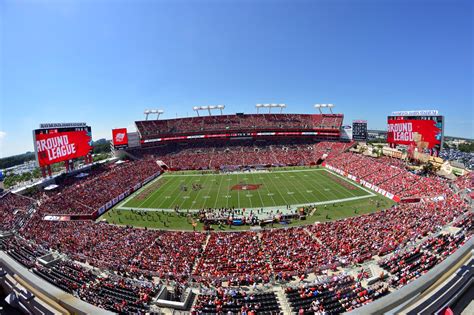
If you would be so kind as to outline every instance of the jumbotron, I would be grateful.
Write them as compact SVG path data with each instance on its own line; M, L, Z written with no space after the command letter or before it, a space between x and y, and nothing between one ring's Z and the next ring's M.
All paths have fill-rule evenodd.
M37 159L45 177L40 183L15 192L7 191L0 198L0 282L12 305L26 312L96 314L116 313L131 314L176 314L183 311L192 314L295 314L381 313L385 312L430 313L441 311L455 304L454 293L432 304L426 301L444 273L465 263L471 254L473 229L472 199L473 173L449 179L427 166L433 160L442 166L442 160L423 153L428 144L422 139L403 150L393 147L375 148L344 134L344 114L326 113L296 114L274 113L270 105L257 107L269 113L223 115L223 107L195 107L197 117L158 119L162 111L145 111L146 119L135 122L137 132L129 132L124 128L113 130L112 155L107 160L92 163L91 128L84 123L36 129L33 133L36 141L47 144L50 136L64 137L80 156L46 156L37 145ZM65 172L53 174L50 164L64 162ZM209 115L199 115L201 110L208 111ZM222 113L212 115L217 108Z

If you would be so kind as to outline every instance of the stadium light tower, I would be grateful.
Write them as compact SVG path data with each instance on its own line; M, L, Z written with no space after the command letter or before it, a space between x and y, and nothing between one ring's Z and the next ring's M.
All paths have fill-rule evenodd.
M327 104L327 106L329 109L331 113L332 115L333 113L332 108L336 105L333 104Z
M315 104L314 107L318 109L321 115L323 113L322 108L329 108L329 109L332 115L333 111L332 113L332 108L336 106L333 104Z
M145 110L144 112L145 116L145 120L148 120L148 117L150 113L150 110Z
M280 113L282 113L283 109L286 108L286 104L278 104L280 108Z
M211 110L220 110L221 116L223 112L223 110L225 107L225 105L210 105L208 106L195 106L194 105L193 110L196 111L197 115L200 116L199 111L204 110L208 111L209 116L213 115L212 114Z
M280 113L282 113L283 109L286 108L286 104L256 104L257 112L258 114L260 108L268 108L268 112L270 115L272 108L280 108Z
M157 115L156 120L158 120L161 114L165 113L164 112L163 110L156 110L158 109L148 110L148 109L144 111L145 116L145 120L148 120L150 114L155 114Z

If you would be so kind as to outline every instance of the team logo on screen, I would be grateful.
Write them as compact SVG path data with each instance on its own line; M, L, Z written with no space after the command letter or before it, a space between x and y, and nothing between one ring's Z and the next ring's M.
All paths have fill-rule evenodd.
M125 137L125 133L117 133L115 137L115 142L121 142L123 141Z

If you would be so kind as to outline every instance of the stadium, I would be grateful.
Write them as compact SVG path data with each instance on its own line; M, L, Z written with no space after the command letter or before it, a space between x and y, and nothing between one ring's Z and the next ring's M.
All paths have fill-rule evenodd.
M45 178L40 184L17 191L6 191L0 198L1 232L0 282L12 303L25 312L47 314L311 314L436 313L464 307L472 280L473 215L472 210L473 173L449 179L422 167L429 160L442 160L435 156L442 145L443 120L424 118L440 117L437 112L392 113L387 124L396 124L402 116L404 125L410 123L410 136L395 136L388 147L377 155L363 149L367 134L366 121L354 122L352 136L344 135L344 114L333 114L333 106L318 105L319 114L285 114L283 104L258 104L257 114L222 114L223 106L195 107L196 117L160 119L161 110L147 110L145 120L135 121L136 132L122 128L111 131L113 158L93 163L90 144L92 128L84 123L43 124L33 132L37 161ZM67 170L59 175L52 174L50 164L62 162ZM406 151L399 150L397 145L406 145ZM438 128L435 138L430 128Z

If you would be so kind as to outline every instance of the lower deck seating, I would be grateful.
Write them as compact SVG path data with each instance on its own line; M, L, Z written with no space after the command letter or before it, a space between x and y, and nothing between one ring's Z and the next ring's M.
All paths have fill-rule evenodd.
M229 312L236 314L243 312L248 312L252 311L258 314L279 314L281 310L280 306L277 300L276 296L273 292L267 293L251 294L247 294L244 292L238 292L230 290L224 294L222 291L218 291L217 294L205 295L199 295L195 305L192 310L192 312L199 312L199 314L226 314Z

